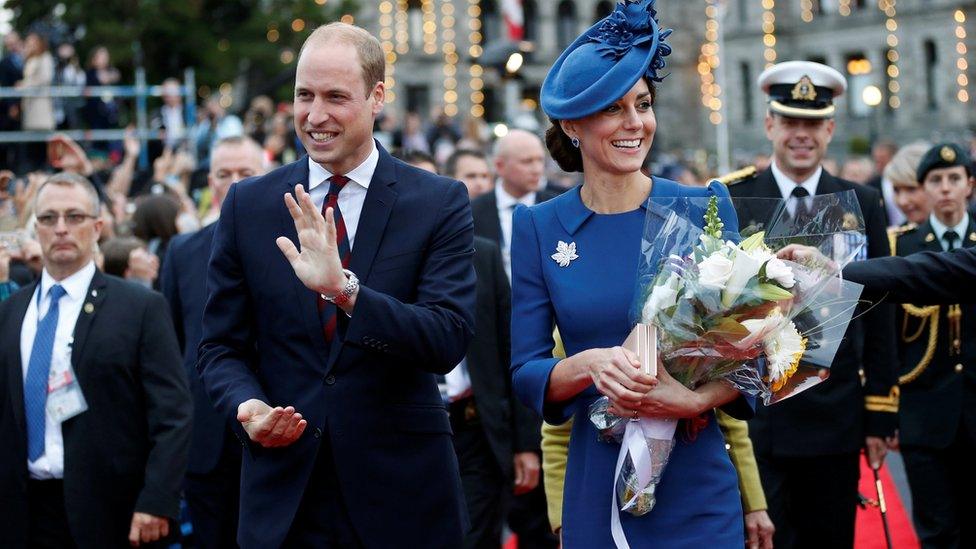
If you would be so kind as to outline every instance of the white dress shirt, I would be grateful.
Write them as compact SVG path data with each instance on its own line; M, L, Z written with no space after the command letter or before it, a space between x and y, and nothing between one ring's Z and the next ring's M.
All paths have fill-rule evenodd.
M791 200L793 189L799 186L805 188L808 192L810 197L816 195L817 185L823 170L822 166L818 166L815 172L805 180L801 182L796 182L779 169L774 158L771 164L771 169L775 180L782 196L786 201L787 208L791 216L795 214L796 200ZM808 210L812 205L812 198L806 198Z
M466 359L463 359L455 368L445 375L445 385L442 396L446 400L452 402L456 401L471 395L472 391L470 376L467 368Z
M536 192L530 192L520 198L516 198L505 191L500 180L495 183L495 194L502 236L502 241L500 244L504 268L510 283L511 283L510 247L512 232L513 215L515 207L520 204L527 206L533 206L536 202Z
M346 228L351 252L354 245L358 225L368 189L379 160L379 151L373 142L371 152L361 164L346 174L342 174L350 180L339 192L338 205ZM317 163L309 157L309 192L314 203L321 210L325 202L329 189L328 180L333 174Z
M948 251L948 244L944 239L944 234L951 229L957 234L957 238L954 243L956 248L962 247L964 238L967 236L967 231L969 223L969 214L965 212L959 223L952 227L947 226L937 219L936 215L930 214L929 221L940 245L943 251Z
M59 315L52 355L52 364L60 359L70 361L74 330L96 269L93 261L80 270L59 282L54 280L45 269L33 298L27 309L22 325L20 345L22 365L22 374L25 382L38 322L47 312L51 304L48 291L55 284L60 284L67 293L59 300ZM64 462L64 451L61 424L53 421L48 413L45 424L45 452L38 460L28 463L28 469L31 479L50 479L63 478Z

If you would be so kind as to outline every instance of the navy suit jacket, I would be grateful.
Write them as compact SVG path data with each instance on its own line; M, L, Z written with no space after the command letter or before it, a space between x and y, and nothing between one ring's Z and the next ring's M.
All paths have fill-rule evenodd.
M448 417L433 375L448 373L463 358L471 338L475 300L475 275L472 263L473 224L466 190L462 183L439 177L396 160L380 147L380 158L366 196L349 265L362 282L351 319L340 310L335 340L327 345L316 303L317 295L302 284L274 242L279 235L298 241L294 225L282 198L298 184L308 185L307 157L262 176L233 184L224 202L215 235L208 277L208 293L198 367L210 397L244 442L239 542L243 548L280 546L295 515L320 448L332 451L342 496L357 534L366 547L395 547L405 542L418 547L460 547L466 519ZM275 406L293 405L309 422L304 434L290 446L270 449L251 443L235 418L239 404L253 397Z
M168 247L160 278L161 290L170 305L177 335L183 354L183 361L193 397L194 412L192 436L187 471L193 474L206 474L212 472L218 463L228 432L224 418L215 410L196 370L199 343L202 336L203 311L207 296L206 281L208 262L216 226L215 222L193 233L173 237ZM239 452L239 447L227 450Z

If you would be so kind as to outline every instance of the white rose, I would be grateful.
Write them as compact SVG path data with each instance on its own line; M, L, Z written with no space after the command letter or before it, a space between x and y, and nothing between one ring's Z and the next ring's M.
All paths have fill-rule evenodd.
M677 274L671 273L668 279L662 284L654 287L642 310L642 318L645 323L650 323L658 313L674 305L675 304L680 284L680 279Z
M785 288L792 288L795 282L792 268L780 259L774 257L766 263L765 273L767 278L775 281Z
M733 273L733 262L721 251L713 253L705 259L699 265L699 281L702 286L709 289L721 290L725 289L726 285Z

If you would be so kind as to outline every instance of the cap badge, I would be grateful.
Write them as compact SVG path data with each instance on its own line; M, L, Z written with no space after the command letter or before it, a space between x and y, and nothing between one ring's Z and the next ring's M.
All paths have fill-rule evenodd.
M791 92L792 100L799 100L812 101L817 99L817 93L813 84L809 76L805 75L796 83Z
M943 161L951 163L956 160L956 152L951 147L947 146L943 146L940 150L940 156Z

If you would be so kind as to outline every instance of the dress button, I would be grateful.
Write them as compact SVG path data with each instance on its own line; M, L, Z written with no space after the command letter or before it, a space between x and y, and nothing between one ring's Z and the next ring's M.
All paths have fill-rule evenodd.
M322 430L319 428L315 428L313 432L313 434L314 438L318 439L321 438L322 434Z
M961 363L955 365L955 371L956 373L960 373L963 372L964 367L963 366Z
M325 379L325 383L330 386L335 384L336 380L335 376L331 375L327 375Z

